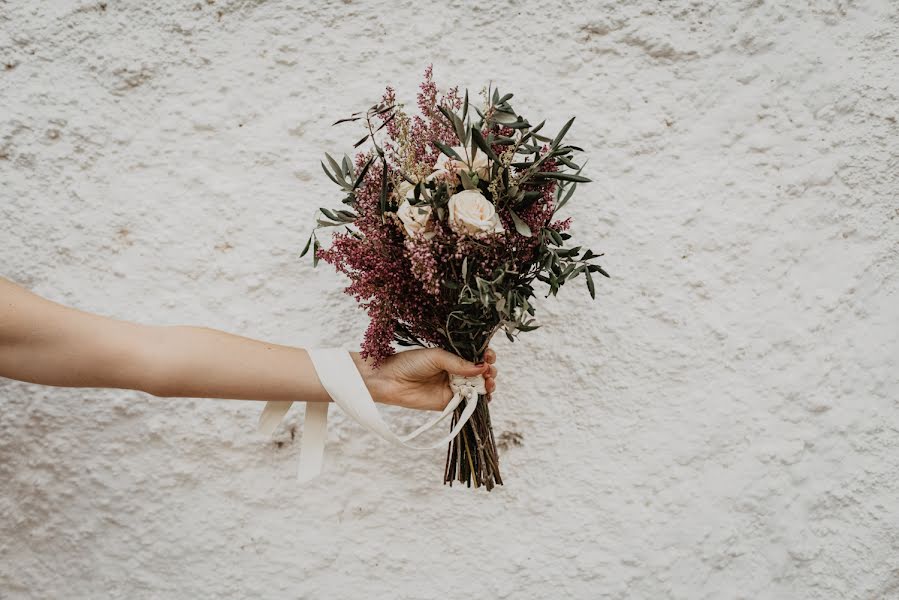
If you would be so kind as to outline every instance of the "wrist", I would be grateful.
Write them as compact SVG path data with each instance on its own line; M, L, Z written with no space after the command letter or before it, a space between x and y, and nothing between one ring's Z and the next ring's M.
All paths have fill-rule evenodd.
M363 359L359 352L349 352L373 400L379 403L384 403L387 396L385 392L385 382L380 370L373 367L370 361Z

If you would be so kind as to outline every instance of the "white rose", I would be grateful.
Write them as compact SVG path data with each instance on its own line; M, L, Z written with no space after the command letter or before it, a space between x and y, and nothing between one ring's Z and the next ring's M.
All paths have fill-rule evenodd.
M462 146L456 146L452 148L462 160L451 158L445 154L441 153L434 166L434 171L425 180L429 181L435 177L448 175L451 169L456 172L464 169L467 172L475 172L482 181L488 179L490 170L488 157L481 150L476 154L473 160L469 160L472 151Z
M402 180L395 189L395 193L398 200L401 201L407 198L414 198L414 189L416 185L405 180Z
M493 204L477 190L464 190L451 196L448 205L449 216L448 220L450 227L460 235L476 234L481 232L496 233L502 233L504 229Z
M427 227L432 211L431 206L427 205L422 205L414 206L405 198L398 208L396 213L403 225L405 231L410 237L423 232L425 238L429 238L436 234L434 231L427 231Z

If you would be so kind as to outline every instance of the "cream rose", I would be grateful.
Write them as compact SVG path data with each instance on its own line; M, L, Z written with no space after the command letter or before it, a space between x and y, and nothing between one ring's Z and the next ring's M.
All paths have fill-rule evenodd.
M493 204L477 190L464 190L455 194L449 199L448 206L449 215L448 220L450 227L460 235L470 235L484 232L489 233L501 233L504 229Z
M456 146L452 148L462 160L451 158L445 154L441 153L434 166L434 171L426 178L427 182L436 177L449 175L451 170L457 172L464 169L468 172L475 172L481 180L486 180L489 176L490 169L489 164L489 160L486 155L481 150L475 155L473 160L467 159L471 154L471 150L461 146ZM456 180L455 175L452 180Z
M408 198L413 198L413 192L416 184L408 182L409 181L402 180L395 189L395 193L398 200L402 201Z
M414 206L405 198L398 208L396 213L402 224L407 235L411 237L419 233L423 234L426 239L434 236L436 232L428 230L428 223L431 216L432 208L428 205L422 205Z

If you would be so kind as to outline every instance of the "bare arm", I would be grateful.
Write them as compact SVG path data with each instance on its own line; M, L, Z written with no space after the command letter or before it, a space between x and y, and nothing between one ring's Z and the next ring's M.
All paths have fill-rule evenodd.
M91 314L44 299L0 277L0 376L47 385L74 387L101 387L133 389L164 397L192 397L271 400L330 401L304 349L268 343L203 327L143 325ZM496 368L491 365L476 366L440 349L401 352L375 371L356 352L352 355L375 401L425 409L442 409L451 395L446 384L446 372L468 375L485 374L489 392L495 387ZM495 362L495 354L488 350L487 363Z

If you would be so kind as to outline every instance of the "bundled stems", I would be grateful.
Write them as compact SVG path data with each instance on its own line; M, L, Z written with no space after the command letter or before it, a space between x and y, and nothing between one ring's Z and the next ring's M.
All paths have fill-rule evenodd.
M491 422L488 403L489 394L479 394L477 407L458 435L449 443L443 483L452 485L455 480L475 488L483 486L489 491L496 485L503 485L499 469L499 459ZM451 429L457 424L467 404L465 399L454 411L450 425Z
M503 485L498 464L498 455L489 415L486 395L480 395L477 408L458 436L449 442L444 479L444 483L452 484L457 481L476 488L483 485L489 492L496 484ZM464 403L454 410L451 426L456 424L464 408Z

